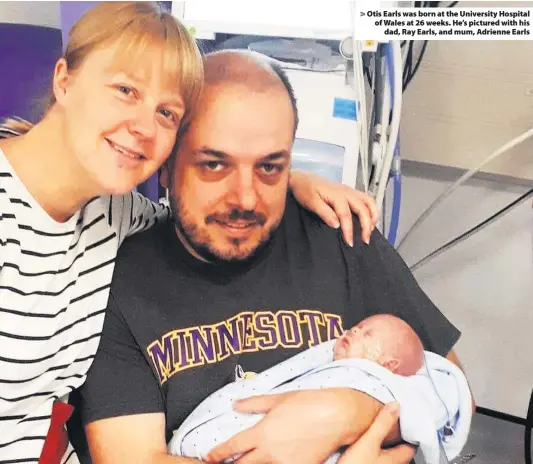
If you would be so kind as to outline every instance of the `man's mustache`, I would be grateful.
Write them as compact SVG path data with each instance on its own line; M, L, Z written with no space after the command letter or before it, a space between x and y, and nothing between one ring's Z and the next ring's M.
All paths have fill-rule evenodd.
M242 221L252 224L264 225L266 222L266 218L264 215L253 210L247 210L233 209L228 213L214 213L206 217L206 224L210 224L214 222L217 222L226 224L230 224L237 221L244 222Z

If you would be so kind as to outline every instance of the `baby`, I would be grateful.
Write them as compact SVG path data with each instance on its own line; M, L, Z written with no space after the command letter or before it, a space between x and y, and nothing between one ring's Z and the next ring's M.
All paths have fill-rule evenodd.
M365 392L383 402L392 401L390 386L376 385L376 379L382 378L391 379L395 374L403 378L410 378L422 368L424 363L424 352L422 343L416 333L407 323L395 316L384 314L369 317L347 331L339 339L320 344L290 358L257 375L245 376L215 392L197 407L175 433L168 446L169 453L202 459L210 449L239 432L252 426L262 418L261 414L241 414L233 411L232 402L236 399L255 395L308 389L342 387L352 387ZM330 457L327 464L334 463L340 457L338 453ZM431 459L427 462L437 462Z
M336 342L334 346L334 360L347 359L366 359L375 362L396 374L404 376L413 375L423 367L424 351L422 343L415 331L405 322L400 318L387 314L370 316L357 325L344 333Z

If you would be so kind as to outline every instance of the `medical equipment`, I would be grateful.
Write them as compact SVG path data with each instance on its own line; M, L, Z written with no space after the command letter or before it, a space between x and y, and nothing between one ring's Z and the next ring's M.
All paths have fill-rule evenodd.
M204 0L200 1L180 1L172 2L172 13L190 27L194 29L198 39L214 39L215 33L223 33L275 37L341 40L350 35L350 12L352 1L328 2L327 4L320 2L306 2L303 8L301 2L281 2L277 0L266 2L252 2L244 0L226 0L222 2L215 0Z
M296 95L301 117L293 153L293 167L307 167L314 163L322 166L322 171L329 171L327 177L364 190L374 195L379 206L383 203L389 175L394 160L397 190L399 192L399 146L395 143L398 137L401 107L402 86L401 75L401 51L399 43L386 44L387 63L385 74L388 78L382 78L383 95L377 95L374 101L380 104L378 122L372 127L373 139L372 147L370 150L367 109L367 92L365 86L365 76L361 57L363 52L359 41L353 41L353 53L352 63L347 62L342 73L330 68L327 72L313 72L282 63L285 68ZM394 212L399 215L399 195ZM342 53L347 58L346 42L344 42ZM342 164L342 178L338 175L339 164ZM323 117L310 117L305 115L323 115ZM388 123L391 110L392 114L390 127ZM251 45L250 49L258 50Z
M312 40L306 39L272 39L252 43L247 47L251 50L268 56L282 63L283 67L296 69L326 72L339 70L343 71L345 62L342 56L333 53L331 47L320 44Z
M293 167L302 167L302 163L320 165L323 170L338 172L341 165L341 179L336 178L331 180L339 180L348 185L355 186L357 182L359 154L361 139L358 135L360 130L360 107L354 99L352 89L345 85L345 77L344 72L334 72L322 73L291 69L285 69L293 87L298 104L300 123L296 133L296 139L293 151ZM312 155L319 151L320 155L316 157Z
M387 47L388 59L387 57L389 78L391 82L389 86L391 94L392 106L392 114L391 121L385 154L378 169L379 174L374 195L379 208L383 201L388 178L390 173L390 170L397 145L399 130L400 119L402 99L402 86L400 73L396 63L401 63L401 50L399 42L391 42Z

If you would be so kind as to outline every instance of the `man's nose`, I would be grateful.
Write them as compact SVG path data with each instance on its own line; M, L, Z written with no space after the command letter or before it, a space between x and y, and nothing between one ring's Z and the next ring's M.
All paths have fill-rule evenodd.
M242 210L253 211L256 207L258 198L255 185L253 173L247 170L243 171L236 171L231 188L231 193L229 197L229 200L232 205Z

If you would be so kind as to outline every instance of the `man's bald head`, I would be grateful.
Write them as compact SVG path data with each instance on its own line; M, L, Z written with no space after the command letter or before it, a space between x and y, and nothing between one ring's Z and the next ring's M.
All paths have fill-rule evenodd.
M274 90L278 87L287 93L293 110L294 118L294 134L298 125L298 114L294 92L285 72L278 63L266 56L258 53L244 50L224 50L207 54L204 58L204 68L205 84L207 92L221 87L232 86L243 86L245 90L257 93Z
M224 50L211 53L204 57L204 77L206 85L226 84L231 83L248 85L259 89L263 86L274 85L279 85L280 81L270 64L271 60L267 57L258 53L241 50Z

